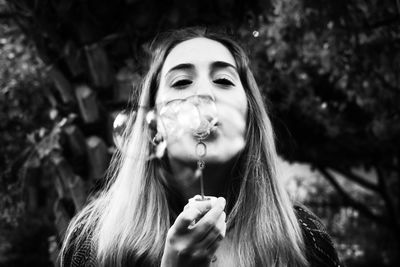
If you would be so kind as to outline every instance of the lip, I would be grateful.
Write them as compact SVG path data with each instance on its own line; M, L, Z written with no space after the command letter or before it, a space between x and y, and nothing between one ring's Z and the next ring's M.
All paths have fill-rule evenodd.
M220 124L221 123L217 123L211 130L209 135L205 138L204 137L204 141L213 141L217 139L219 135L219 130L218 132Z
M217 118L216 118L212 120L202 120L202 121L198 127L192 131L192 133L195 138L195 139L199 139L204 140L209 139L209 136L214 134L213 133L219 128L217 127L221 125L220 124Z
M208 137L203 140L210 142L214 141L218 138L218 134L215 132L211 132L213 133L209 133L211 134L207 136Z

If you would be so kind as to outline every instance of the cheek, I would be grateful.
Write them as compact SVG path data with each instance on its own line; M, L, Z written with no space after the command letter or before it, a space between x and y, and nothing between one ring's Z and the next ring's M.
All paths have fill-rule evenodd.
M240 136L244 137L245 132L247 123L247 119L248 107L247 99L245 93L243 89L234 92L229 95L227 95L219 101L218 108L218 116L222 125L223 130L227 136Z
M225 113L220 115L219 118L221 122L221 130L226 137L231 138L244 137L246 129L246 119L245 114L242 113L235 109L227 109L228 112Z

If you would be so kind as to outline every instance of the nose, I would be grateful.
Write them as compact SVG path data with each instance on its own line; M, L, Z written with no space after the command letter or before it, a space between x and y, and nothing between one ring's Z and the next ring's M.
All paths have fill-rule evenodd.
M199 79L197 84L195 94L198 95L206 96L210 97L214 102L215 100L215 96L214 87L212 81L209 79L205 77L201 77L203 78Z

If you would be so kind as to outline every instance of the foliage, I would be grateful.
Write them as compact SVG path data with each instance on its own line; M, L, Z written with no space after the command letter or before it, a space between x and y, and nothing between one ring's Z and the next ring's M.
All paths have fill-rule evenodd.
M327 180L306 183L309 194L304 200L315 207L338 239L339 248L344 259L353 265L365 263L365 259L376 259L384 265L392 264L394 241L389 241L382 251L374 254L374 246L369 239L380 245L389 235L400 242L399 194L400 158L400 86L400 44L399 1L326 1L292 0L270 1L189 1L156 1L120 0L111 5L106 1L40 1L16 0L8 2L10 14L20 27L16 28L8 23L1 26L2 34L0 41L0 100L1 108L0 129L1 161L6 167L2 175L1 202L5 207L2 217L10 225L13 218L18 218L24 206L20 198L22 175L15 175L20 166L43 166L45 159L61 152L63 146L60 135L64 122L60 119L76 112L77 107L64 102L58 91L55 95L46 77L50 67L58 67L67 80L77 84L88 84L96 90L103 109L108 110L122 107L110 101L114 83L111 78L107 84L96 84L95 77L105 77L104 69L114 73L123 68L140 73L145 67L142 60L147 42L159 31L191 25L228 26L248 47L258 83L262 89L277 133L279 153L288 161L308 163ZM87 136L104 130L104 124L90 128L78 119L79 126ZM94 70L90 66L91 50L105 54ZM368 175L355 171L361 168L367 170ZM24 35L34 42L34 48ZM39 54L44 64L36 58ZM101 75L93 75L97 70Z
M400 240L399 190L400 186L400 140L400 82L398 73L400 73L400 26L399 22L400 6L394 1L379 2L337 1L333 2L297 1L279 1L273 14L268 14L255 19L256 30L244 36L252 41L249 45L258 79L269 101L269 105L277 132L279 153L288 161L308 163L321 173L334 188L341 198L332 202L355 210L360 213L359 225L368 220L380 227L382 233L392 231L390 241L393 246L398 247ZM339 181L338 174L346 178L351 183L362 187L355 190ZM358 174L356 168L365 168L369 175ZM327 194L321 194L325 199Z
M35 214L27 212L26 193L26 184L31 172L41 166L41 160L44 155L37 152L54 150L58 144L48 142L44 145L42 140L51 128L56 115L50 103L54 101L49 93L51 86L46 76L45 67L38 57L34 46L13 22L0 24L0 149L0 245L0 265L15 266L29 266L36 264L43 266L48 266L49 262L47 254L47 237L52 228L46 218L47 214L42 211Z
M43 215L36 214L36 215L25 216L25 217L19 220L19 225L2 233L4 239L0 247L0 265L10 267L18 267L39 266L48 267L52 266L48 254L48 236L54 232L52 224L50 222L43 219Z
M1 207L1 215L0 213L1 224L6 223L15 224L18 217L23 209L23 203L21 200L21 181L16 174L21 171L21 167L28 155L30 146L26 135L39 129L40 124L45 125L47 119L45 111L48 109L48 102L43 89L45 77L42 72L43 66L35 55L33 47L22 34L18 28L15 26L4 24L0 26L1 35L0 56L0 89L0 105L1 109L0 116L0 147L2 152L0 156L1 169L3 170L1 174L1 199L0 203Z
M399 139L395 137L400 135L399 76L400 65L399 42L400 27L397 20L391 21L399 16L398 6L392 1L383 3L376 1L362 4L349 1L338 1L327 3L282 1L276 15L259 22L259 37L256 46L256 59L259 80L265 85L265 90L279 115L288 125L300 147L292 154L282 148L287 159L317 163L330 166L347 168L356 166L373 167L380 163L393 167L394 158L398 156Z
M397 249L395 237L393 235L392 230L372 221L364 216L356 209L347 205L342 198L338 197L337 192L321 174L316 172L306 177L297 176L290 180L288 186L291 190L292 196L295 200L303 203L314 211L323 222L333 239L342 261L348 266L396 266ZM354 197L358 200L364 203L375 203L377 200L373 193L349 181L343 177L338 178L341 185ZM303 191L308 193L302 195Z

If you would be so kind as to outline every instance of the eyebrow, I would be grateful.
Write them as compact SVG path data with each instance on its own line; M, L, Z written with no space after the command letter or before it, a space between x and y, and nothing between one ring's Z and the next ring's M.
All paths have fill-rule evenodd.
M183 64L179 64L171 68L167 73L168 74L174 71L181 70L194 70L195 68L194 64L188 63L181 63ZM221 68L233 68L236 72L237 70L237 68L233 65L227 62L221 61L216 61L212 63L211 66L212 69L216 68L220 69Z
M193 64L187 63L182 63L184 64L179 64L170 69L167 73L168 74L174 71L181 70L193 70L195 68Z
M237 70L237 68L233 65L229 63L222 61L216 61L211 64L212 68L233 68L236 72Z

